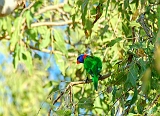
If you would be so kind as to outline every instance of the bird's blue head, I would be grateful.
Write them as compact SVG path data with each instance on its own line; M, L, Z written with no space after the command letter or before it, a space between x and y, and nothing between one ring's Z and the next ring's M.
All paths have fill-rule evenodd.
M84 59L89 55L86 54L82 54L78 56L77 60L77 64L82 63L84 63Z

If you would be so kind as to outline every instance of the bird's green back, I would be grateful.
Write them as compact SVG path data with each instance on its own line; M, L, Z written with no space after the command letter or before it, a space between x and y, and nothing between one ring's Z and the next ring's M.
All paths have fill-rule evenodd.
M92 82L93 80L95 90L97 90L98 86L98 77L101 71L102 67L102 63L100 59L100 58L93 56L87 56L84 61L84 67L88 74L89 73L92 77Z
M87 56L84 61L84 67L89 74L92 75L99 75L102 68L102 63L100 59L100 58L93 56Z

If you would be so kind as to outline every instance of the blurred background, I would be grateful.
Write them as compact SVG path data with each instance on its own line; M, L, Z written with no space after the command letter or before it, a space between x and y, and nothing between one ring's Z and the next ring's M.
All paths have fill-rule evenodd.
M159 28L160 26L160 4L159 0L139 0L141 1L134 0L16 0L1 0L0 3L0 116L15 116L40 115L44 116L48 115L61 116L78 115L109 116L122 116L149 115L160 116L160 46L159 48L160 34ZM92 83L84 84L86 83L73 85L74 82L82 82L87 78L82 64L76 65L77 56L84 53L97 56L103 61L103 66L101 74L105 78L99 80L98 91L95 91Z

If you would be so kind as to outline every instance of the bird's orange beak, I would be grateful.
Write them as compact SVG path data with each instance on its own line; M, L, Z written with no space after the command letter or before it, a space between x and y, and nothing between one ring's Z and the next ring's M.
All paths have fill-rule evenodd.
M79 64L80 63L77 59L77 64Z

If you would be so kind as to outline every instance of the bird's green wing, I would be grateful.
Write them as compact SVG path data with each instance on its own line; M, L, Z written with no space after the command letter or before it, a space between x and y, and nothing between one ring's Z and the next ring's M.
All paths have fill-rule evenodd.
M89 73L91 75L93 75L93 71L92 68L93 64L92 59L89 55L86 59L85 57L84 63L84 67L88 74Z
M88 73L92 75L92 76L95 75L99 75L100 72L102 68L102 63L100 59L100 58L93 56L88 56L84 61L84 67Z
M92 56L87 56L89 57L85 58L84 63L84 67L87 72L88 73L92 76L92 80L94 85L95 90L97 91L98 85L98 75L99 75L102 68L102 63L100 59L100 58Z
M98 57L94 57L94 60L98 63L96 65L96 69L95 69L98 73L99 74L101 72L102 68L102 62L100 58Z

